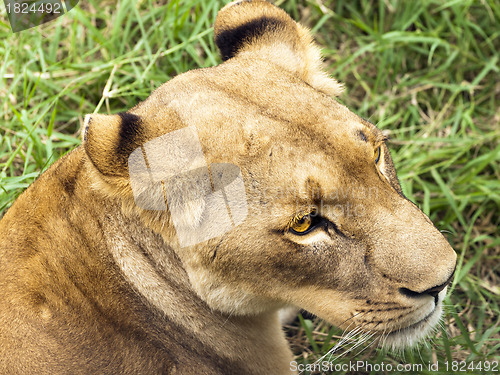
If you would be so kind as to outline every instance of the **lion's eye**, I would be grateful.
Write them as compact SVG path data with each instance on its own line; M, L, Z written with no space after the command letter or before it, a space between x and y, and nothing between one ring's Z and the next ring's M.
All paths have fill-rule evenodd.
M308 233L313 226L313 224L312 226L313 221L310 213L306 215L298 216L293 219L289 227L289 229L292 233L300 235Z
M375 152L376 157L375 162L375 164L379 164L378 163L380 159L381 153L381 147L378 147L378 148Z

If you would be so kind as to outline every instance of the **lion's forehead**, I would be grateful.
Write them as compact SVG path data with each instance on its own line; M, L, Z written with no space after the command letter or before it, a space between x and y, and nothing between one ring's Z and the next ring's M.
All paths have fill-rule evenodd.
M195 126L201 134L205 131L213 137L215 131L220 135L239 131L261 137L263 141L267 141L266 136L291 134L290 141L293 141L293 133L297 135L319 133L316 142L329 139L339 141L347 135L351 135L354 128L359 126L362 120L334 99L318 91L293 75L271 64L263 62L228 61L220 66L188 72L181 75L163 85L141 105L145 117L156 116L165 111L174 110L181 117L183 126ZM309 137L303 138L303 142L307 143Z

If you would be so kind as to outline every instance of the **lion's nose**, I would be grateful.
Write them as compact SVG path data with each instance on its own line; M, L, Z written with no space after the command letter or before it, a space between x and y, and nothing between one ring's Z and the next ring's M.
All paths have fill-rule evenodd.
M417 292L407 288L400 288L399 291L404 295L411 298L417 298L423 296L429 295L433 297L435 301L436 305L438 302L438 294L448 285L449 285L453 278L455 271L456 270L454 270L446 282L437 286L434 286L428 289L421 292Z

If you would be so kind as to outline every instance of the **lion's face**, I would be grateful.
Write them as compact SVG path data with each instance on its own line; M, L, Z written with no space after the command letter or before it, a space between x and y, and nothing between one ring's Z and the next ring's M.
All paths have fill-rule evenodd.
M126 200L131 200L130 176L125 162L130 153L145 143L170 132L190 126L196 130L207 164L229 163L239 167L245 188L247 211L245 220L228 232L193 246L179 247L168 210L163 213L141 210L146 222L160 232L182 259L195 290L214 309L233 314L255 314L289 305L301 307L342 328L357 328L387 335L387 343L396 346L407 344L428 333L440 318L442 301L455 266L456 254L430 220L403 195L382 133L373 125L359 117L330 96L340 93L340 86L321 72L307 33L277 8L260 0L227 6L219 14L215 29L216 39L227 61L218 67L185 73L161 87L127 116L92 116L86 136L85 149L103 179ZM199 199L196 207L182 211L187 226L203 217L206 207Z

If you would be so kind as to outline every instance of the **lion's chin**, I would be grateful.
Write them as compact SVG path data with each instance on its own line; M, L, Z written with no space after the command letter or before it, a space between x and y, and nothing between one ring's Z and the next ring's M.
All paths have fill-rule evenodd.
M442 306L439 302L432 312L421 320L411 325L394 331L382 337L381 342L382 346L394 350L400 350L404 348L411 347L415 345L427 337L431 336L436 330L442 315Z

